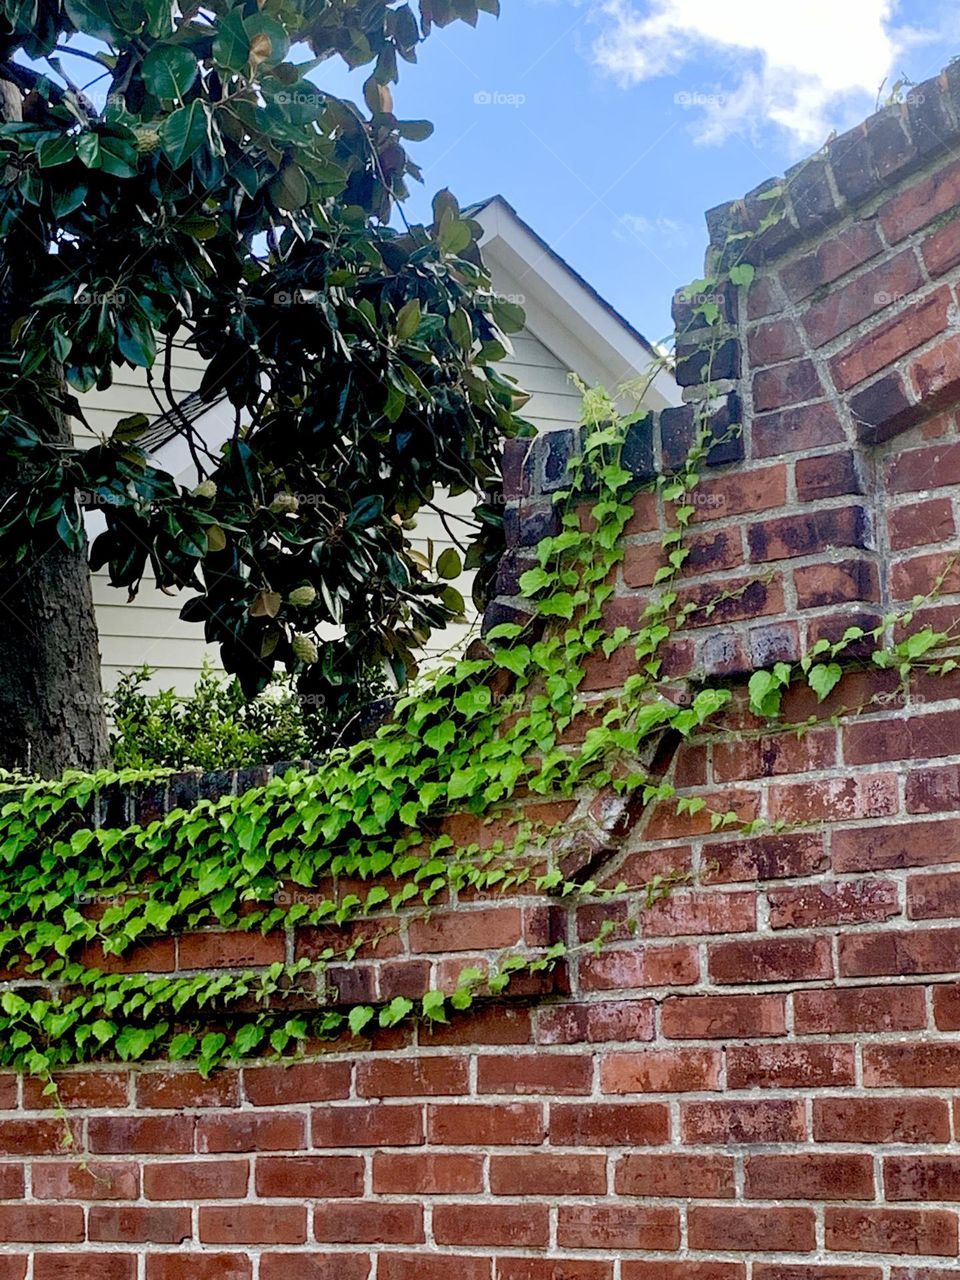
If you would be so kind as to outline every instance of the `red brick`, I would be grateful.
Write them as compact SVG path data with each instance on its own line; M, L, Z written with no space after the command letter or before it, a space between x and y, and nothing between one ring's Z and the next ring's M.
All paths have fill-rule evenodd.
M870 538L868 517L864 507L856 506L820 509L809 507L787 516L754 523L749 526L747 532L751 561L756 564L823 553L838 548L866 548Z
M833 976L833 960L829 937L776 937L755 940L711 944L709 948L709 967L711 978L719 984L735 984L802 981Z
M920 269L915 253L911 250L905 250L845 285L834 288L820 301L810 305L803 322L807 335L815 346L823 346L871 316L876 315L892 303L914 293L922 282Z
M910 377L922 404L933 409L950 405L955 398L960 382L960 336L955 335L940 342L935 348L918 356L910 367Z
M850 777L833 777L824 780L777 784L770 787L769 798L771 817L789 823L818 822L836 822L850 819L887 816L897 812L898 804L897 776L892 773L879 773ZM837 832L834 837L834 848L846 838L848 832ZM873 868L841 867L835 860L836 869L855 870Z
M699 977L699 963L696 946L677 945L656 947L634 947L628 950L604 950L599 955L583 957L580 962L580 985L584 991L607 990L627 990L633 988L665 986L685 986L696 982Z
M183 1154L193 1151L195 1119L183 1116L115 1116L111 1117L91 1117L86 1124L90 1151L106 1154L144 1153L167 1154Z
M788 474L785 464L779 464L738 470L737 474L726 474L701 480L690 496L690 503L694 508L693 523L705 523L716 520L727 521L738 515L775 509L786 505Z
M826 1241L827 1249L857 1253L957 1256L958 1249L957 1213L939 1210L924 1211L910 1210L826 1208Z
M22 1198L25 1193L24 1165L11 1163L2 1163L0 1167L0 1200L9 1200Z
M954 1088L960 1076L960 1044L944 1041L943 1043L879 1044L865 1045L863 1051L863 1083L867 1087Z
M662 1035L668 1039L721 1039L762 1037L779 1035L785 1032L785 996L753 993L746 995L696 996L671 997L664 1001L662 1008Z
M745 1162L745 1194L748 1199L777 1200L854 1201L876 1199L873 1160L870 1155L817 1153L815 1154L749 1156Z
M397 1059L393 1058L359 1063L357 1067L357 1094L362 1097L409 1097L463 1094L469 1092L468 1066L466 1057L431 1057Z
M536 1145L543 1141L544 1133L544 1122L542 1106L531 1103L491 1103L484 1104L429 1104L428 1109L428 1138L431 1143L458 1146Z
M893 824L834 832L832 840L833 865L840 872L880 870L954 862L960 861L960 818Z
M592 1087L592 1057L538 1053L534 1055L482 1056L478 1059L477 1090L478 1094L588 1094Z
M823 868L828 863L822 834L801 833L778 836L765 836L736 841L711 843L705 847L706 866L703 872L704 883L782 879L809 875Z
M769 1264L756 1262L753 1266L753 1280L881 1280L882 1274L878 1267L851 1267L846 1264L839 1266Z
M70 1162L35 1162L32 1171L32 1188L34 1198L42 1200L133 1200L139 1197L139 1166L133 1162L121 1161L105 1161L83 1162L78 1158Z
M906 797L907 812L913 814L947 812L960 809L960 766L948 765L911 770L907 776ZM937 683L943 683L938 676Z
M81 1242L84 1238L84 1211L80 1205L45 1204L41 1205L8 1205L0 1205L0 1241L36 1244L51 1242Z
M89 1210L88 1223L88 1238L92 1241L123 1243L161 1243L178 1244L192 1237L191 1210L187 1207L157 1207L92 1205Z
M816 1142L855 1143L911 1143L948 1142L950 1138L950 1120L947 1103L937 1098L903 1096L894 1098L857 1098L853 1097L815 1098L813 1102L813 1135Z
M266 1253L261 1256L260 1271L260 1280L288 1280L295 1275L301 1280L369 1280L371 1262L369 1256L352 1253L319 1253L298 1251L294 1253Z
M262 1197L296 1199L323 1199L362 1196L364 1187L364 1163L362 1158L344 1155L330 1157L298 1155L294 1156L265 1156L257 1159L255 1173L256 1194Z
M768 894L770 927L775 929L882 922L901 913L896 882L879 880L832 882L772 890Z
M735 568L744 562L739 531L720 529L687 538L685 545L688 555L683 567L684 574L692 576ZM659 541L636 545L629 545L625 548L622 569L624 584L631 589L647 587L654 583L658 571L667 564L667 554Z
M801 567L793 571L798 607L802 609L822 608L831 605L855 602L877 602L881 599L877 566L864 559L852 559L833 564L820 564Z
M653 1262L636 1261L624 1259L621 1265L622 1280L745 1280L746 1274L744 1264L728 1262L678 1261L660 1260Z
M794 303L801 300L825 285L831 284L882 252L883 243L873 222L857 221L838 232L835 236L820 240L815 250L800 257L783 268L781 278L787 295Z
M556 1146L637 1146L660 1145L668 1140L670 1132L670 1118L667 1106L660 1103L586 1103L578 1102L569 1104L551 1103L549 1134L551 1143Z
M182 935L179 939L178 969L238 968L248 966L264 966L284 961L286 956L284 934L277 932L265 936L256 932L228 931L209 931Z
M615 1186L618 1194L643 1197L689 1199L733 1199L735 1195L735 1173L733 1157L671 1153L667 1155L625 1155L617 1165Z
M11 1255L5 1256L0 1256L0 1280L25 1280L27 1266L29 1258L24 1252L19 1258Z
M192 1199L240 1199L246 1194L249 1178L249 1166L246 1160L210 1160L206 1161L178 1161L165 1164L149 1164L143 1167L144 1196L151 1200L188 1201Z
M912 1266L908 1268L892 1268L890 1275L890 1280L956 1280L957 1272L954 1268L942 1269L930 1267L918 1267Z
M887 1201L952 1202L960 1201L960 1157L945 1155L917 1155L887 1157L884 1161L884 1184Z
M923 258L931 277L936 278L946 273L960 262L960 220L954 220L937 230L924 241L921 249Z
M797 497L800 502L816 502L832 497L864 494L866 488L860 456L849 450L833 450L828 453L797 459L794 468Z
M607 1187L606 1156L562 1155L539 1154L533 1155L493 1155L490 1161L490 1188L493 1195L536 1196L604 1195Z
M949 288L942 287L858 339L849 347L831 360L831 371L838 390L846 391L888 366L894 364L909 352L924 344L948 328L952 298Z
M935 929L911 932L899 931L853 934L841 937L839 944L839 962L841 976L854 976L904 975L920 973L947 973L955 971L960 950L960 927L949 929Z
M44 1095L45 1082L37 1078L23 1077L23 1106L25 1110L49 1110L58 1103L67 1109L78 1108L122 1108L128 1104L129 1076L126 1072L100 1070L82 1071L78 1070L55 1074L53 1078L57 1085L56 1099L51 1095Z
M761 368L753 377L753 395L757 413L782 408L804 402L816 400L823 396L824 389L815 365L810 359L798 359L769 368Z
M383 1105L375 1107L361 1105L315 1109L312 1114L312 1144L318 1148L421 1145L424 1140L421 1108L413 1105Z
M755 415L751 425L751 454L755 458L781 457L789 453L821 448L841 442L845 439L845 432L833 406L827 400L777 411Z
M446 1257L429 1258L422 1253L402 1254L383 1252L378 1259L378 1280L450 1280L450 1259ZM490 1258L476 1257L458 1254L456 1258L456 1280L491 1280L492 1264Z
M244 1243L257 1244L261 1243L300 1244L305 1243L307 1234L307 1221L306 1208L300 1205L260 1205L247 1204L225 1207L201 1207L199 1211L199 1239L205 1243L223 1244Z
M90 1275L100 1280L135 1280L137 1273L137 1257L131 1254L78 1252L73 1254L59 1253L38 1253L34 1255L33 1280L89 1280Z
M749 1046L730 1046L727 1051L727 1087L732 1089L749 1088L790 1088L853 1085L855 1080L854 1046L846 1044L765 1044Z
M749 333L748 344L751 364L755 367L776 364L803 354L803 342L795 324L790 320L778 319L757 326Z
M895 509L888 515L888 528L891 547L896 550L945 541L954 537L956 529L951 502L946 498L934 498L926 501L910 503Z
M487 1245L538 1248L545 1248L549 1239L549 1222L547 1205L526 1204L492 1205L451 1204L437 1205L433 1213L433 1231L436 1243L463 1246Z
M437 912L428 918L412 920L409 930L410 947L413 952L430 953L470 951L485 951L515 945L523 940L523 923L520 908L499 906L452 912Z
M600 1043L610 1041L648 1041L654 1039L654 1003L649 1000L624 1000L553 1006L539 1010L537 1017L537 1043L549 1045L583 1043Z
M157 1108L170 1109L236 1106L239 1102L239 1074L234 1071L222 1071L205 1079L196 1071L155 1071L142 1073L136 1079L137 1106L144 1108Z
M901 494L956 485L960 482L960 442L940 442L932 445L905 451L894 456L887 464L886 483L891 494Z
M934 986L933 995L934 1019L936 1027L940 1030L947 1031L960 1030L960 984L951 984L941 985Z
M53 1154L62 1154L68 1134L61 1120L45 1119L0 1120L0 1154L23 1156ZM97 1124L97 1120L90 1120L91 1127Z
M925 993L923 987L849 987L837 989L798 991L794 993L795 1031L800 1034L868 1033L920 1029L926 1025Z
M146 1280L182 1280L186 1275L192 1280L252 1280L252 1261L248 1254L203 1253L190 1253L179 1251L172 1253L148 1255L146 1262Z
M679 1212L673 1208L624 1205L560 1205L558 1212L557 1241L560 1248L587 1249L676 1250L680 1244Z
M305 1062L245 1069L242 1074L245 1095L256 1106L288 1106L299 1102L324 1101L347 1098L350 1092L351 1068L348 1062Z
M483 1189L483 1157L479 1155L441 1154L408 1155L404 1154L376 1153L373 1159L373 1191L378 1194L395 1194L418 1195L480 1193Z
M601 1087L604 1093L611 1094L682 1092L715 1089L719 1087L721 1056L719 1050L709 1049L679 1048L675 1049L657 1049L607 1054L601 1065Z
M643 936L666 936L750 932L756 930L756 893L748 891L696 893L681 891L643 911L640 917L640 930Z
M226 1111L218 1114L199 1117L197 1124L197 1150L202 1153L247 1152L302 1149L306 1144L306 1125L304 1116L295 1112L255 1113L236 1111Z
M314 1216L314 1234L319 1242L354 1244L416 1244L424 1242L423 1205L411 1203L347 1203L337 1201L329 1204L317 1204Z
M780 1250L793 1253L812 1251L816 1246L815 1217L812 1209L797 1207L754 1208L692 1205L688 1212L688 1235L691 1248L697 1250L718 1250L726 1252L767 1252Z
M498 1258L495 1280L613 1280L613 1262L542 1258Z
M684 1141L688 1143L739 1144L802 1141L805 1136L806 1125L803 1103L799 1100L773 1100L688 1102L682 1105L682 1128Z
M942 873L922 876L910 876L907 885L907 896L908 914L911 919L939 919L960 917L960 873Z
M836 753L836 734L833 729L811 731L800 738L795 734L774 734L715 743L713 757L713 781L721 782L799 773L826 768L834 764Z
M121 955L105 954L100 944L93 943L83 948L79 954L79 961L87 968L93 968L107 974L162 973L172 973L177 967L176 939L172 938L162 938L130 947Z
M446 1026L435 1024L419 1032L420 1044L427 1047L525 1044L532 1042L532 1027L530 1013L527 1009L494 1005L479 1010Z

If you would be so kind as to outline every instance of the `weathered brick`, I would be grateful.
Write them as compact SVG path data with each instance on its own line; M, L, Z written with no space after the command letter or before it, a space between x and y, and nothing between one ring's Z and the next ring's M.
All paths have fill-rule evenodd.
M891 304L908 297L916 291L922 282L919 264L913 250L906 250L889 259L850 282L832 289L822 300L811 304L803 320L804 328L811 342L818 347L826 344L871 316L878 314Z
M680 1242L679 1214L675 1208L623 1205L560 1205L558 1212L557 1239L560 1248L617 1250L621 1249L648 1250L676 1250Z
M956 1213L940 1210L850 1209L827 1207L825 1221L827 1249L853 1252L859 1255L864 1253L899 1254L927 1256L958 1256L958 1229Z
M919 1029L926 1025L925 993L923 987L884 986L880 987L847 987L834 989L797 991L793 995L795 1028L799 1034L830 1034L869 1033Z
M413 1203L380 1202L357 1203L340 1200L326 1204L322 1203L315 1206L313 1218L314 1237L321 1243L368 1244L418 1244L424 1241L423 1205Z
M868 1088L904 1087L909 1088L954 1088L960 1071L960 1045L949 1042L939 1043L888 1044L865 1044L863 1051L863 1083Z
M780 409L793 405L820 399L824 393L824 388L814 363L808 359L798 359L783 364L761 369L753 377L753 392L755 408L758 413Z
M465 1057L431 1056L427 1057L396 1059L380 1059L358 1064L356 1088L358 1096L371 1098L452 1095L463 1094L469 1092L468 1061Z
M256 1244L304 1244L307 1237L307 1211L303 1205L267 1205L245 1204L226 1207L212 1207L202 1206L199 1210L199 1238L202 1243L225 1244L243 1243Z
M538 1145L544 1138L544 1120L542 1106L532 1103L490 1103L486 1104L431 1104L428 1108L427 1131L431 1144L474 1146Z
M952 210L960 201L960 164L954 163L911 185L908 189L885 204L880 210L880 220L886 235L891 243L897 243L944 213Z
M373 1160L373 1191L379 1194L427 1195L480 1193L483 1189L483 1156L470 1154L423 1154L375 1153ZM362 1194L362 1163L359 1172L360 1187L357 1194Z
M835 869L840 872L881 870L960 861L960 818L922 822L914 820L908 824L888 824L876 827L857 828L834 832L831 855Z
M747 535L751 558L756 564L826 552L837 547L866 549L871 543L870 521L866 509L860 505L849 507L802 511L797 514L755 523L749 526Z
M182 1280L184 1275L189 1275L192 1280L251 1280L253 1263L248 1254L204 1253L178 1252L148 1255L146 1262L146 1280Z
M753 420L750 426L751 456L758 459L777 457L790 453L825 447L843 441L845 433L835 409L827 400L820 402L759 414Z
M839 1201L875 1199L875 1182L872 1156L867 1155L817 1153L793 1155L750 1155L745 1162L745 1194L748 1199Z
M661 1103L577 1103L552 1103L550 1109L549 1132L550 1142L557 1147L580 1146L659 1146L668 1140L670 1129L670 1119L668 1107Z
M361 1196L364 1188L364 1163L362 1158L350 1155L325 1157L299 1154L295 1156L263 1156L257 1160L255 1170L255 1188L258 1196L268 1198L287 1198L293 1200L300 1198L323 1199Z
M592 1059L586 1056L554 1055L539 1052L532 1055L484 1056L479 1059L477 1073L477 1093L482 1094L530 1094L542 1095L588 1094L592 1086Z
M690 1102L682 1104L681 1116L683 1138L686 1143L729 1144L776 1143L803 1141L805 1136L806 1124L803 1103L798 1100L779 1099L745 1101L733 1100Z
M866 1143L945 1143L950 1141L950 1117L947 1105L942 1099L901 1096L887 1098L853 1097L815 1098L813 1102L813 1137L816 1142L860 1144Z
M625 1053L607 1053L601 1065L601 1088L604 1093L613 1094L681 1092L715 1089L719 1087L721 1056L717 1050L707 1049L677 1048L649 1050Z
M734 1159L730 1156L671 1153L667 1155L626 1155L618 1162L615 1180L615 1191L621 1195L654 1198L703 1199L735 1199L735 1174Z
M750 1046L730 1046L727 1051L727 1084L730 1089L823 1087L853 1085L855 1081L855 1050L852 1044L767 1044Z
M662 1008L662 1035L668 1039L733 1039L776 1036L785 1033L785 996L755 993L747 995L695 996L671 997L664 1001Z
M711 944L708 950L710 975L714 982L723 983L794 982L833 976L833 961L829 937L777 937L745 941L736 941Z
M493 1155L490 1161L490 1187L492 1194L500 1196L541 1196L602 1195L607 1191L606 1156L538 1154L534 1155Z
M88 1237L90 1241L121 1243L155 1243L178 1244L192 1237L191 1211L189 1207L143 1206L129 1205L117 1206L97 1204L90 1206L88 1213Z
M891 511L887 519L890 544L895 551L926 544L942 542L955 536L956 529L951 502L945 498L935 498L925 501L908 503Z
M839 968L842 976L877 976L891 974L899 976L922 973L949 973L956 969L957 958L960 953L960 928L934 929L913 932L897 931L851 934L839 940Z
M954 302L950 290L944 285L860 338L831 360L831 372L838 390L846 391L889 366L894 365L906 355L947 330Z
M898 887L894 881L870 879L857 881L842 881L770 890L768 894L770 927L774 929L881 922L900 914Z
M816 1240L814 1213L812 1209L796 1207L756 1208L695 1205L688 1210L688 1230L690 1245L692 1249L752 1253L782 1250L791 1253L812 1251Z
M434 1237L438 1243L462 1246L497 1246L542 1248L547 1245L549 1237L548 1206L541 1204L494 1205L472 1205L468 1204L440 1204L434 1208L433 1219Z
M423 1121L420 1107L413 1105L382 1105L375 1107L359 1105L314 1109L312 1116L312 1144L317 1148L388 1146L413 1146L422 1144L424 1140Z

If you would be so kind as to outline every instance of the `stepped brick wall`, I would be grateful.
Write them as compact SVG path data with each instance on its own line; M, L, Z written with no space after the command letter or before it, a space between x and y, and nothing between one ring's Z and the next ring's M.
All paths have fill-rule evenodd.
M716 444L696 497L696 536L682 591L703 607L669 653L673 672L732 680L739 692L718 729L657 762L680 790L785 828L756 837L711 833L706 815L678 818L669 804L638 815L597 794L545 814L582 833L568 857L607 885L676 870L694 878L597 953L587 946L609 907L565 907L530 895L445 903L430 919L402 919L386 945L332 978L332 998L367 999L419 992L506 947L570 942L571 962L444 1028L380 1032L370 1044L336 1043L296 1066L253 1065L202 1080L188 1069L103 1067L66 1072L60 1090L84 1161L60 1148L63 1126L34 1081L0 1079L0 1280L504 1280L947 1280L960 1270L960 675L912 678L907 689L868 662L849 672L823 705L797 687L784 700L787 719L822 718L808 733L774 732L747 711L746 675L941 586L917 616L945 628L960 619L957 519L960 514L960 329L956 288L960 279L960 65L794 169L779 200L766 189L709 214L712 265L748 260L757 270L751 286L716 291L726 330L713 352ZM578 439L561 431L533 445L511 445L507 459L509 541L490 623L517 613L515 576L553 516L550 501ZM324 936L305 930L293 938L200 933L138 951L124 963L151 971L260 965L322 947ZM635 620L655 573L664 514L655 497L639 496L608 621ZM643 477L678 466L693 435L690 406L636 424L628 464ZM679 372L692 406L703 394L709 349L692 305L678 299ZM255 783L247 776L186 780L135 800L141 818L197 794ZM590 689L615 688L630 671L628 650L591 666ZM785 214L751 238L738 238L784 201Z

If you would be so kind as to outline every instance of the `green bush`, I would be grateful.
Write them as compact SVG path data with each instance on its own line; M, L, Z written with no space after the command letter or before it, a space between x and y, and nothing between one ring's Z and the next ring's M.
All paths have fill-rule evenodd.
M360 709L384 691L379 678L372 676L356 687L348 705L332 716L324 705L306 704L296 693L289 678L280 676L259 696L247 701L237 680L221 674L205 663L192 695L184 698L171 689L152 691L146 687L153 673L149 665L122 675L108 701L113 761L117 768L167 767L182 770L197 768L206 771L313 758L330 748L359 717Z

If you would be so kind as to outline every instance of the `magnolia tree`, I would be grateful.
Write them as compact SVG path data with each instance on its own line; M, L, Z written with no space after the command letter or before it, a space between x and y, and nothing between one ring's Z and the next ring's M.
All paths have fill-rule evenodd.
M160 0L3 0L0 73L0 600L0 765L46 773L102 764L107 750L89 569L106 567L110 582L133 598L146 573L163 589L185 592L182 616L202 626L248 694L261 690L278 666L296 673L301 689L335 701L377 663L402 683L431 630L462 614L463 601L448 581L461 570L455 554L432 566L409 545L409 521L440 490L477 494L481 533L468 550L481 588L499 547L497 498L500 438L528 429L516 415L523 399L495 368L523 314L494 295L478 249L480 229L445 191L435 198L432 226L389 225L409 179L420 177L405 145L428 137L432 126L395 115L390 87L432 28L498 11L498 0L420 0L419 13L393 0L221 0L181 8ZM84 419L75 393L106 388L124 364L146 370L164 438L186 441L194 473L185 485L156 463L157 426L143 415L121 419L91 449L74 446L70 426ZM323 90L323 68L332 58L370 70L359 106ZM186 399L172 385L173 344L194 349L207 363L199 393ZM203 409L228 403L233 431L214 447L203 430ZM86 546L84 507L102 512L106 528ZM85 91L75 71L80 59L98 85Z

